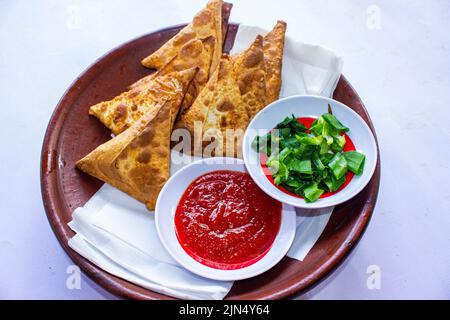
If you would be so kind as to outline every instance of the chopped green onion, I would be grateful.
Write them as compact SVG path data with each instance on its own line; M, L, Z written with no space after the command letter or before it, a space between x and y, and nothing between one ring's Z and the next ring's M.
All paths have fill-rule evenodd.
M347 162L345 158L341 153L337 153L328 165L331 169L333 174L336 179L340 179L346 175L347 171Z
M304 189L304 193L305 201L308 202L313 202L317 201L324 192L325 191L319 188L318 189L318 184L316 183L311 184L311 185Z
M302 160L294 159L294 160L290 162L290 169L299 173L306 174L311 174L313 173L312 169L311 162L310 160Z
M336 130L341 131L345 131L345 132L349 131L349 128L345 126L333 115L329 113L326 113L322 115L323 119L329 124Z
M345 176L340 179L336 179L333 174L329 176L323 180L327 187L330 192L334 192L338 190L345 182L346 181Z
M349 170L357 175L361 175L363 171L365 162L365 155L361 153L354 151L351 151L343 153L347 163L348 169Z
M322 115L313 122L309 130L293 115L286 118L276 126L276 128L265 135L255 138L252 144L253 148L260 152L267 154L268 158L266 164L270 171L276 185L283 186L288 190L304 198L307 203L316 201L326 192L334 192L340 189L346 180L346 173L350 171L358 175L364 171L365 156L357 151L343 152L347 141L343 132L350 131L332 113L330 108L329 112Z

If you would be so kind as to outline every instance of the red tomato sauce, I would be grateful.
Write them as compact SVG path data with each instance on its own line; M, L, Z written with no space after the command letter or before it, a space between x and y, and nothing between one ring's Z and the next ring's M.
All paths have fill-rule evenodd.
M194 180L185 191L178 204L175 215L175 227L178 240L186 252L197 261L210 267L228 270L244 268L260 260L270 249L280 228L282 207L281 203L269 197L258 187L247 173L226 170L211 172L201 176Z
M260 152L260 163L262 167L263 171L265 175L271 183L278 189L289 195L299 198L304 198L293 193L281 186L275 184L274 180L270 171L266 164L268 158L266 154ZM333 192L327 192L323 194L320 198L324 198L328 197L337 193L346 187L351 181L355 174L349 171L346 174L346 179L343 185L337 190ZM346 142L343 149L343 152L352 151L356 151L355 146L349 136L344 132L341 134L345 136ZM311 117L301 117L297 120L308 128L310 128L312 124L316 119Z

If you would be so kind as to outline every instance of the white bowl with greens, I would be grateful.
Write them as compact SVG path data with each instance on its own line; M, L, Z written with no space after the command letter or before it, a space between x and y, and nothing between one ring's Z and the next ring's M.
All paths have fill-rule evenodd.
M373 134L363 119L354 111L340 102L325 97L301 95L281 99L269 105L258 113L250 123L243 138L243 158L249 174L261 189L273 198L296 207L315 209L334 206L349 200L360 192L370 180L375 170L377 158L377 147Z

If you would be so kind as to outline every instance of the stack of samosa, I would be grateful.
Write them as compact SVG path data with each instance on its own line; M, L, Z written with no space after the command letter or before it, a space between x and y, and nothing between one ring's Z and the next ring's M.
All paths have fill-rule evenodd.
M153 210L160 190L169 177L170 155L170 137L175 119L180 110L188 108L206 84L220 58L231 4L225 4L220 0L212 0L194 18L192 23L188 25L158 50L142 61L144 66L158 70L130 86L129 90L109 101L102 102L91 107L89 113L95 116L117 136L97 148L85 157L77 162L77 167L87 173L114 186L146 204L149 209Z
M77 167L83 171L122 190L147 205L150 210L154 209L157 197L162 187L169 177L170 161L170 139L173 128L186 128L193 135L196 123L200 132L195 141L197 154L214 156L225 155L240 156L240 144L242 135L252 117L265 106L278 98L281 84L281 66L286 25L280 21L267 36L258 36L252 45L239 55L232 57L222 53L230 6L219 0L211 0L194 18L192 22L155 52L142 60L142 64L157 71L131 85L128 90L111 100L99 103L90 108L89 113L95 116L117 136L99 147L77 162Z
M149 209L153 210L160 190L169 177L170 155L170 138L175 117L179 110L181 101L191 80L197 71L196 67L173 74L164 94L155 94L150 89L138 95L134 95L125 93L105 104L115 112L110 117L106 112L104 123L119 134L109 141L101 145L82 159L77 162L77 167L83 171L97 178L114 186L146 204ZM117 108L123 105L124 116L120 118L120 122L116 122ZM143 109L147 111L138 119L132 117ZM127 127L129 123L133 124L127 129L120 133L121 128ZM180 75L182 81L174 77ZM137 105L137 110L133 110Z
M278 99L281 86L281 72L286 24L279 20L273 30L263 37L259 35L247 50L231 58L227 55L223 55L216 71L211 77L205 87L194 102L192 106L179 116L179 120L175 123L175 128L186 128L194 139L190 152L200 156L219 156L224 155L238 157L242 157L242 151L241 144L242 136L250 120L262 109L268 104Z

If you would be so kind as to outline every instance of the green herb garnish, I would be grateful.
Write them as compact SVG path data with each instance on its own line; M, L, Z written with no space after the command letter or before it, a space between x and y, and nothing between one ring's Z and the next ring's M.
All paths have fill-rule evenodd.
M263 136L257 136L253 142L253 147L259 152L267 154L268 158L266 164L272 174L275 183L304 198L306 202L316 202L324 192L336 192L345 182L347 171L352 172L357 175L361 175L364 169L365 155L355 151L343 152L346 140L342 132L348 132L349 128L344 125L333 115L329 106L328 112L316 119L308 130L294 115L287 117L276 126L274 130Z

